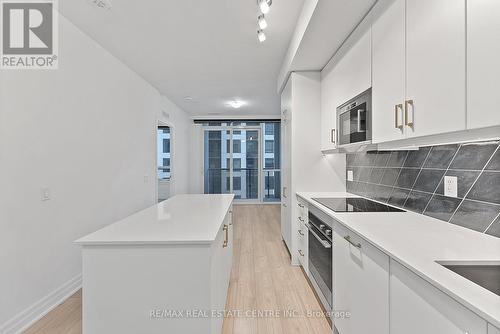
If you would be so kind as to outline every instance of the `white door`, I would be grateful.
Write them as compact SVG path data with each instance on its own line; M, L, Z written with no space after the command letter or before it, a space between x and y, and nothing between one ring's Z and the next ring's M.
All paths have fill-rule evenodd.
M372 26L373 81L372 86L372 134L374 143L380 143L404 138L404 110L405 88L405 0L380 0L374 9L376 18Z
M406 79L407 91L408 128L407 136L423 136L461 130L465 129L466 90L465 33L465 0L406 0L406 53L407 75Z
M467 0L467 38L468 96L467 98L468 104L467 112L468 128L476 128L500 125L500 112L494 100L500 90L500 67L499 63L500 55L500 1L496 0Z

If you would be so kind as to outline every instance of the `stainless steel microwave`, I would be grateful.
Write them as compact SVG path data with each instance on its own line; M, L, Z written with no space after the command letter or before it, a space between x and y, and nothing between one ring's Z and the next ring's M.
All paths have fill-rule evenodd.
M371 143L372 137L372 92L370 88L352 99L346 102L337 108L337 120L338 146L340 147L355 144L360 144Z

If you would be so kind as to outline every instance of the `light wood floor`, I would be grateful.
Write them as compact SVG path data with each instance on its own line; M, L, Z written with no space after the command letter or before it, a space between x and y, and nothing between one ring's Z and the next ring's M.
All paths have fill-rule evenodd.
M313 317L301 316L310 311L322 311L301 269L291 265L288 253L281 239L280 226L280 207L276 205L234 205L234 256L226 309L231 311L239 310L241 316L225 318L223 334L265 334L269 333L331 334L332 330L324 317ZM81 292L78 292L35 324L25 332L31 334L52 333L56 334L81 333ZM297 316L281 316L277 317L247 314L247 310L254 312L259 310L267 312L279 310L281 312L286 311Z

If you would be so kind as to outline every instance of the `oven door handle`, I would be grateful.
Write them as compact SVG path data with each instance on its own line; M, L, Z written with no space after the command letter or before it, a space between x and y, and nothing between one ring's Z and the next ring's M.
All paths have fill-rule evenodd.
M320 238L317 233L316 234L310 225L309 232L310 234L311 232L314 237L322 244L324 248L331 248L332 246L329 242Z

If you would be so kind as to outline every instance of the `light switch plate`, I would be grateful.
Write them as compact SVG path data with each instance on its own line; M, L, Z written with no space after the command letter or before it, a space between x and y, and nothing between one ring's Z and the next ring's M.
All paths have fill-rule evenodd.
M353 181L353 172L352 170L348 170L347 173L347 180L349 181Z
M457 177L453 176L445 176L444 179L444 195L448 197L455 197L455 199L458 195L458 192L457 187L458 189L458 184Z

